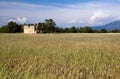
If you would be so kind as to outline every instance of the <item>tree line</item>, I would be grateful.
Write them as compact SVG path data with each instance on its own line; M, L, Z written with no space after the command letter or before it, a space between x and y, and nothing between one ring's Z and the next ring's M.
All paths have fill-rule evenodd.
M12 21L10 22L6 25L1 27L0 29L0 33L19 33L23 32L23 25L20 25L15 22Z
M120 29L119 29L108 31L104 28L100 30L96 30L91 28L92 27L87 26L83 27L76 27L74 26L67 28L60 27L56 26L56 24L54 20L52 19L45 19L45 21L41 23L42 22L33 25L37 26L37 28L36 28L38 33L120 33ZM24 24L22 25L15 23L17 22L10 21L12 22L8 22L8 24L4 26L3 25L0 29L0 33L22 33L23 31Z

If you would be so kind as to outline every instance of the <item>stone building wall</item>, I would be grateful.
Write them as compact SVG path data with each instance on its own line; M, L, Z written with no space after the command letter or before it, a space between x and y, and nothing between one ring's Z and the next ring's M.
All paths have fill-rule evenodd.
M36 26L32 25L27 26L29 25L24 25L24 33L27 34L35 34L36 32L35 27Z

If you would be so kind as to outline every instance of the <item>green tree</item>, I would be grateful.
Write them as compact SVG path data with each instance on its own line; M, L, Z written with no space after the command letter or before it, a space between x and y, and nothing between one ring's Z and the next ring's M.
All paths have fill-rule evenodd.
M48 32L50 33L54 33L56 24L53 20L54 19L45 19L45 23L47 24L48 28Z
M38 23L37 29L39 33L42 33L42 29L41 26L42 28L42 23Z
M109 32L116 33L120 33L120 29L114 29L116 30L112 30Z
M7 26L8 26L9 33L14 33L23 31L22 30L22 26L17 24L17 23L12 21L10 22L9 22Z
M80 27L80 28L79 32L82 33L94 33L94 31L91 27L85 26L87 27Z
M107 33L107 31L104 27L102 30L101 28L101 33Z
M58 33L64 33L64 29L61 27L55 27L55 32Z
M64 32L66 33L70 33L70 28L64 28Z
M17 22L12 22L12 21L8 23L9 34L10 33L15 33L17 30L17 26L19 26L15 23Z
M12 21L10 22L5 26L1 27L0 32L5 33L14 33L23 32L23 25L19 25L15 22Z
M37 28L40 34L41 33L48 33L48 25L45 23L38 23L38 27Z
M74 26L69 29L70 31L70 33L77 33L78 32L76 27Z
M9 30L7 24L6 26L2 26L0 29L0 33L9 33Z

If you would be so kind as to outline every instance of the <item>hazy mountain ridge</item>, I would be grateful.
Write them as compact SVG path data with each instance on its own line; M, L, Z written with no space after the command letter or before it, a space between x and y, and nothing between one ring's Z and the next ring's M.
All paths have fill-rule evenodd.
M102 26L97 26L93 27L93 29L100 30L104 28L107 30L111 30L120 29L120 20L116 21L114 21L109 23Z

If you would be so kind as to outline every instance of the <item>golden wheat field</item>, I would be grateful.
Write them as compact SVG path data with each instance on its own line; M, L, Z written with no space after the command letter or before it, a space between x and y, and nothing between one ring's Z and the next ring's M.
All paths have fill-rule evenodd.
M120 34L109 34L111 33L105 34L87 34L77 33L79 34L75 34L69 33L71 34L0 34L0 79L120 79Z

